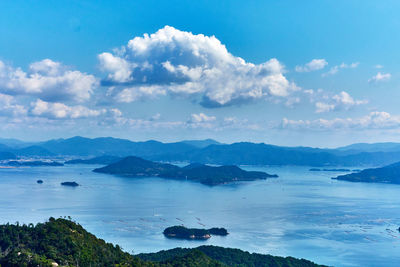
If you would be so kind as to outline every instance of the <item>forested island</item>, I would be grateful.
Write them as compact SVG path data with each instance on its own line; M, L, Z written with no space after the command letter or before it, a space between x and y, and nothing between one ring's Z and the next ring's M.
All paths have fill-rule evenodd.
M173 226L165 229L163 232L164 235L169 238L183 239L190 240L207 240L213 235L225 236L228 235L228 231L224 228L217 228L203 229L191 228L187 228L183 226Z
M309 170L309 171L320 172L349 172L352 170L348 169L341 168L333 169L322 169L316 168L312 168L310 169Z
M400 162L378 168L371 168L367 169L357 172L345 175L341 175L331 179L348 181L355 182L381 183L400 184Z
M256 171L246 171L236 166L223 166L215 167L202 164L191 164L183 168L170 164L149 161L138 157L130 156L104 167L95 169L94 172L113 174L135 177L159 177L182 180L188 180L198 182L207 185L215 185L224 184L232 182L245 181L250 181L274 177L278 175L271 175L264 172Z
M63 186L76 187L80 185L74 181L75 182L62 182L61 185Z
M80 225L70 220L60 218L58 219L50 218L48 222L28 225L10 224L0 225L0 266L49 266L68 266L72 267L83 266L116 266L159 267L184 266L191 267L214 266L254 266L265 267L269 266L288 267L300 267L322 266L307 260L290 257L281 257L245 252L241 250L211 246L203 246L191 249L176 248L155 253L132 255L122 250L119 246L108 243L88 232Z

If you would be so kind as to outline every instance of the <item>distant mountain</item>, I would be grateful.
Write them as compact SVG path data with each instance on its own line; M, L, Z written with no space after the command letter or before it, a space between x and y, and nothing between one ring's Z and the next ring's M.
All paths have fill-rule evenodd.
M10 152L0 152L0 160L5 160L16 159L16 155Z
M363 170L359 172L339 176L332 179L341 180L355 182L381 183L400 184L400 162L397 163L393 164L384 167L378 168L372 168Z
M104 164L106 165L117 162L117 161L121 160L121 157L111 156L99 156L101 157L96 157L88 159L78 159L70 160L63 163L65 164Z
M7 146L12 148L16 148L25 147L30 145L34 143L32 142L25 142L17 139L7 138L0 138L0 144L3 144Z
M0 144L0 151L11 152L17 156L30 157L38 157L69 156L85 158L91 157L110 156L117 157L136 156L152 161L175 162L197 162L205 164L232 165L296 165L322 167L327 166L383 166L400 161L400 144L396 143L356 144L336 149L323 149L307 147L288 147L257 143L244 142L229 144L222 144L212 139L200 140L190 140L172 143L164 143L152 140L143 142L135 142L128 140L108 137L94 138L94 139L77 136L72 138L51 140L15 149ZM106 164L111 162L98 163Z
M51 140L38 145L57 155L93 156L111 155L114 156L127 156L131 155L145 157L150 157L155 158L160 155L169 154L184 153L196 149L194 146L183 143L162 143L157 141L135 142L130 141L130 140L107 137L90 139L91 138L77 137L66 139Z
M207 185L215 185L239 181L251 181L261 179L266 179L272 177L278 177L275 175L270 175L264 172L248 171L243 170L236 166L225 166L215 167L198 164L194 164L181 168L177 166L169 164L154 162L131 156L132 157L127 157L117 162L101 168L95 169L94 172L113 174L136 177L160 177L174 179L195 181Z
M53 153L46 149L40 146L36 145L31 145L33 146L30 146L22 148L12 150L12 152L16 154L18 156L22 156L27 157L36 156L45 157L54 156L54 153Z
M385 165L400 161L400 152L356 152L352 153L329 149L324 149L305 147L286 147L270 145L262 143L257 144L253 143L244 142L240 143L235 143L228 145L211 145L204 148L196 150L184 155L180 160L186 160L192 162L198 162L207 164L236 165L288 165L311 166L357 166L361 165L370 166L374 166Z
M180 143L184 143L198 148L202 148L206 147L210 145L217 145L222 144L212 139L206 139L204 140L185 140L180 142Z
M321 166L329 164L336 164L338 160L336 155L320 149L297 147L282 147L260 143L258 144L245 142L226 145L211 145L202 149L194 151L186 156L190 162L195 162L226 165L228 164L239 165L310 165Z
M357 143L350 145L342 147L337 148L337 150L344 151L348 151L369 152L399 152L400 150L400 143L388 142L384 142L386 143Z

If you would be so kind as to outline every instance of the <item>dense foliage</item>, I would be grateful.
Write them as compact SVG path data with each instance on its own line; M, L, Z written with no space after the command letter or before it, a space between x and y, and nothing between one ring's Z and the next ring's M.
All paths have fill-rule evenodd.
M209 257L228 266L243 267L302 267L321 266L323 265L318 265L310 261L303 259L296 259L292 257L281 257L245 252L239 249L224 248L215 246L200 246L195 249L196 250L200 251ZM149 261L161 262L178 257L182 257L194 249L180 248L174 248L176 249L167 250L154 253L140 254L138 255L141 259Z
M83 227L69 220L50 218L49 222L45 223L40 223L35 226L31 225L11 225L9 224L0 226L0 252L1 250L0 264L7 266L49 266L53 262L67 266L88 266L91 264L94 266L111 266L117 264L135 264L141 261L124 252L118 247L97 238L83 229Z
M122 251L120 247L106 242L89 233L81 226L70 220L50 218L48 222L44 223L25 225L13 224L0 225L0 266L51 266L56 263L60 266L133 266L172 267L185 266L189 267L204 266L308 266L317 266L309 261L258 254L252 254L236 249L229 249L211 246L204 246L193 249L175 249L149 254L142 254L134 256Z
M246 171L236 166L221 166L217 167L200 164L191 164L182 168L174 165L149 161L134 156L130 156L119 161L94 170L96 172L115 174L137 177L150 177L155 176L174 179L184 179L199 182L208 185L215 185L238 181L250 181L260 179L265 179L269 177L278 177L275 175L270 175L264 172L254 171Z

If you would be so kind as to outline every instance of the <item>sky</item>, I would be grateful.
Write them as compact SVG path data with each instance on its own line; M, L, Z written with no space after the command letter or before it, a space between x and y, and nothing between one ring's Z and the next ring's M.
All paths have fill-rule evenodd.
M35 141L79 135L89 137L111 136L133 140L146 140L153 139L167 142L183 140L212 138L227 143L246 141L292 146L335 147L360 142L400 142L399 72L400 68L399 1L314 0L306 1L223 1L117 1L24 1L0 1L0 137Z

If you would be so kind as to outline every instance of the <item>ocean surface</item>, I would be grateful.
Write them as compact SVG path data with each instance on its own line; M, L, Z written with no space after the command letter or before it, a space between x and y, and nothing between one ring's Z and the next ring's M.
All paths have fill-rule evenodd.
M43 222L50 217L70 216L95 235L105 240L119 245L126 251L133 253L150 252L177 247L193 247L205 244L239 248L247 251L302 258L333 266L400 266L400 235L398 229L400 225L400 185L357 183L332 180L340 172L310 172L308 167L242 167L249 170L263 170L280 177L266 180L211 187L192 182L167 180L159 178L127 178L91 172L97 165L74 165L61 167L37 167L0 169L0 223L12 222L29 223ZM165 238L162 233L165 228L173 225L184 225L188 227L226 227L230 233L227 237L213 237L206 241L179 241ZM63 181L75 181L82 185L75 188L60 186ZM43 179L43 184L36 184L37 179Z

